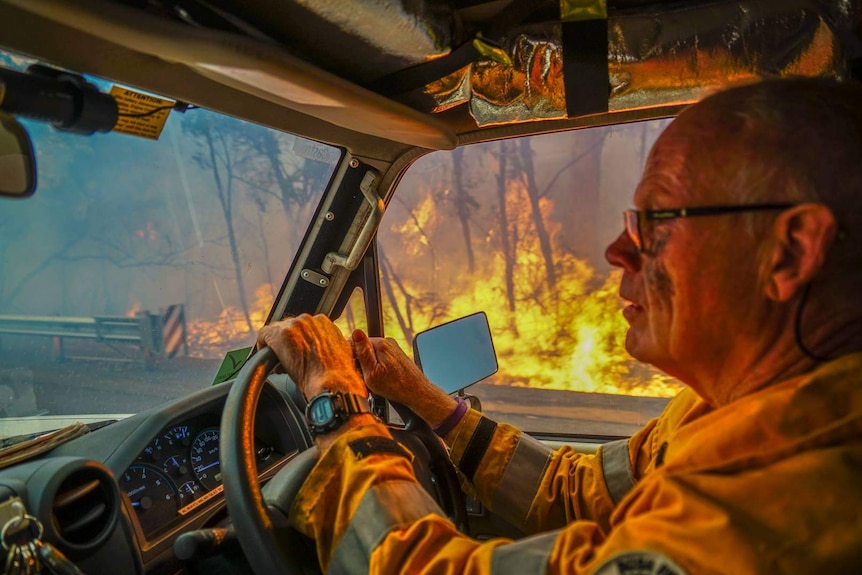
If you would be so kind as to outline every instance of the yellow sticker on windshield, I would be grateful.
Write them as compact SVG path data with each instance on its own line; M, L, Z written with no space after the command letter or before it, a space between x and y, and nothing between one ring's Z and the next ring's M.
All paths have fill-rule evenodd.
M160 135L174 104L174 101L153 96L117 86L112 86L110 93L116 101L119 109L119 118L112 131L157 140Z

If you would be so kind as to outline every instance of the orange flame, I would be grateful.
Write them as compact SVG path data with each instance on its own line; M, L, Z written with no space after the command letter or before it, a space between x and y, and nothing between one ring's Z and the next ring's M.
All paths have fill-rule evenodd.
M141 311L142 307L141 302L132 298L132 303L125 313L125 317L134 317Z
M241 310L228 305L215 320L191 319L187 322L187 338L190 357L217 359L223 357L227 351L252 345L256 336L256 330L263 326L273 302L272 289L270 283L264 283L255 290L255 299L249 311L250 318L254 333L249 333L248 327L245 316Z
M410 268L393 261L405 290L391 290L402 317L399 321L392 306L385 306L384 323L386 334L395 338L403 348L409 350L412 344L402 329L408 309L415 332L449 320L483 310L488 316L500 369L489 381L498 384L574 391L672 398L682 388L680 383L637 362L628 355L623 346L627 325L621 313L621 302L617 295L620 277L615 270L602 278L583 260L563 251L555 244L562 227L547 216L554 210L552 200L541 199L540 207L554 250L554 261L557 283L555 291L549 288L538 236L532 223L528 196L521 180L509 180L506 203L511 227L521 231L512 276L516 309L510 312L505 286L505 258L499 249L488 249L481 268L468 280L459 280L463 289L454 290L455 296L442 303L440 294L427 292L428 277L420 281L410 277ZM430 192L403 225L393 229L403 240L408 261L428 245L427 236L437 224L434 204ZM435 305L419 305L424 293ZM494 240L493 233L483 240L488 244Z

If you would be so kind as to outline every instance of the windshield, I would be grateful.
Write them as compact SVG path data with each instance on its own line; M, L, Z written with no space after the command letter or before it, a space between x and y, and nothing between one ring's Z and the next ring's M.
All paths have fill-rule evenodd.
M37 155L38 187L33 197L25 200L0 199L0 417L0 437L29 431L16 418L36 416L43 422L71 415L104 419L129 415L211 384L226 351L250 345L265 318L342 152L335 148L201 109L182 112L171 110L157 139L114 133L83 136L61 132L44 123L22 121L29 132ZM0 52L0 65L21 70L34 61ZM113 84L90 78L105 93Z

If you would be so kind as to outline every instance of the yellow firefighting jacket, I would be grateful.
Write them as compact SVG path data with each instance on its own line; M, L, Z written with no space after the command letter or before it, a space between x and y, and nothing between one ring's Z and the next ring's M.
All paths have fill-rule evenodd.
M292 517L296 528L315 539L322 567L332 573L564 573L610 575L637 574L694 574L862 573L862 352L827 363L811 374L781 382L713 410L687 389L669 403L663 414L625 442L605 444L596 455L579 455L566 448L554 451L512 427L471 412L447 437L453 461L472 483L482 502L529 533L545 532L516 541L501 539L479 542L460 534L415 479L409 457L387 446L388 431L384 425L363 426L346 432L323 454L295 501Z

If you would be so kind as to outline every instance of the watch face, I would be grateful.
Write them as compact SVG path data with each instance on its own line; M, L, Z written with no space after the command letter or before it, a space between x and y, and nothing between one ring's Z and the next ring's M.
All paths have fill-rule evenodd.
M321 425L330 421L334 416L334 412L332 402L329 397L321 397L310 404L308 413L310 422L316 425Z

